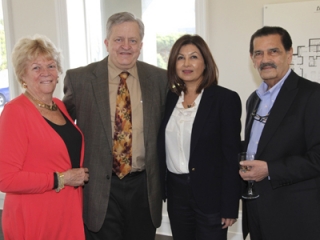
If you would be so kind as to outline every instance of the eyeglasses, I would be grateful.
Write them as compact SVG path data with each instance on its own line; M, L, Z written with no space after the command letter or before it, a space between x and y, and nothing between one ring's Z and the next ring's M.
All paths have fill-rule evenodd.
M254 120L258 121L264 124L266 124L268 118L269 116L269 112L268 114L264 116L260 116L260 115L256 113L256 110L254 110L251 115L253 116Z

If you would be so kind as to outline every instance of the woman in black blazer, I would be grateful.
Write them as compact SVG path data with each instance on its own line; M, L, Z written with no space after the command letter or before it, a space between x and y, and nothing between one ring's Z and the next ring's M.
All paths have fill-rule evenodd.
M168 199L168 210L173 237L176 240L189 240L227 239L227 228L235 222L238 215L241 182L238 172L238 163L237 156L240 151L241 111L241 102L237 93L217 85L218 75L218 69L207 45L199 35L184 35L177 40L171 50L168 65L168 77L170 89L167 96L165 115L159 133L158 143L163 199Z

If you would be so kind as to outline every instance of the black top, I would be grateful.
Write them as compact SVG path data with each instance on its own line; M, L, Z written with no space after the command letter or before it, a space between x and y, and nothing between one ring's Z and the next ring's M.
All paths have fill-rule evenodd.
M66 146L71 160L72 168L79 168L80 166L81 147L82 145L82 137L80 133L70 121L63 115L66 121L66 125L57 125L45 118L45 119L54 130L58 133L65 143Z

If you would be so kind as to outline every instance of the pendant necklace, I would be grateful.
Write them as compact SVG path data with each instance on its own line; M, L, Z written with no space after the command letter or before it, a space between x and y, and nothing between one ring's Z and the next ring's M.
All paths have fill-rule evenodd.
M56 104L56 102L55 104L52 100L52 105L50 105L46 104L39 100L35 98L27 91L25 91L25 94L29 96L39 107L47 109L51 111L56 111L58 108Z
M187 108L190 108L194 106L194 102L191 104L187 104Z

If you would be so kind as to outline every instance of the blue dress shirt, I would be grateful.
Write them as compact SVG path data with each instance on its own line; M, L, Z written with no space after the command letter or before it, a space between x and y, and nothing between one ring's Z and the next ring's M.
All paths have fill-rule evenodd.
M287 73L285 75L276 85L269 89L268 90L268 85L264 82L260 85L256 92L258 96L261 100L258 108L256 112L259 116L264 116L268 115L275 101L282 86L284 82L287 78L291 71L291 69L289 69ZM249 142L247 149L247 152L251 154L255 154L257 150L258 144L263 130L265 125L266 124L257 120L254 120L252 125Z

